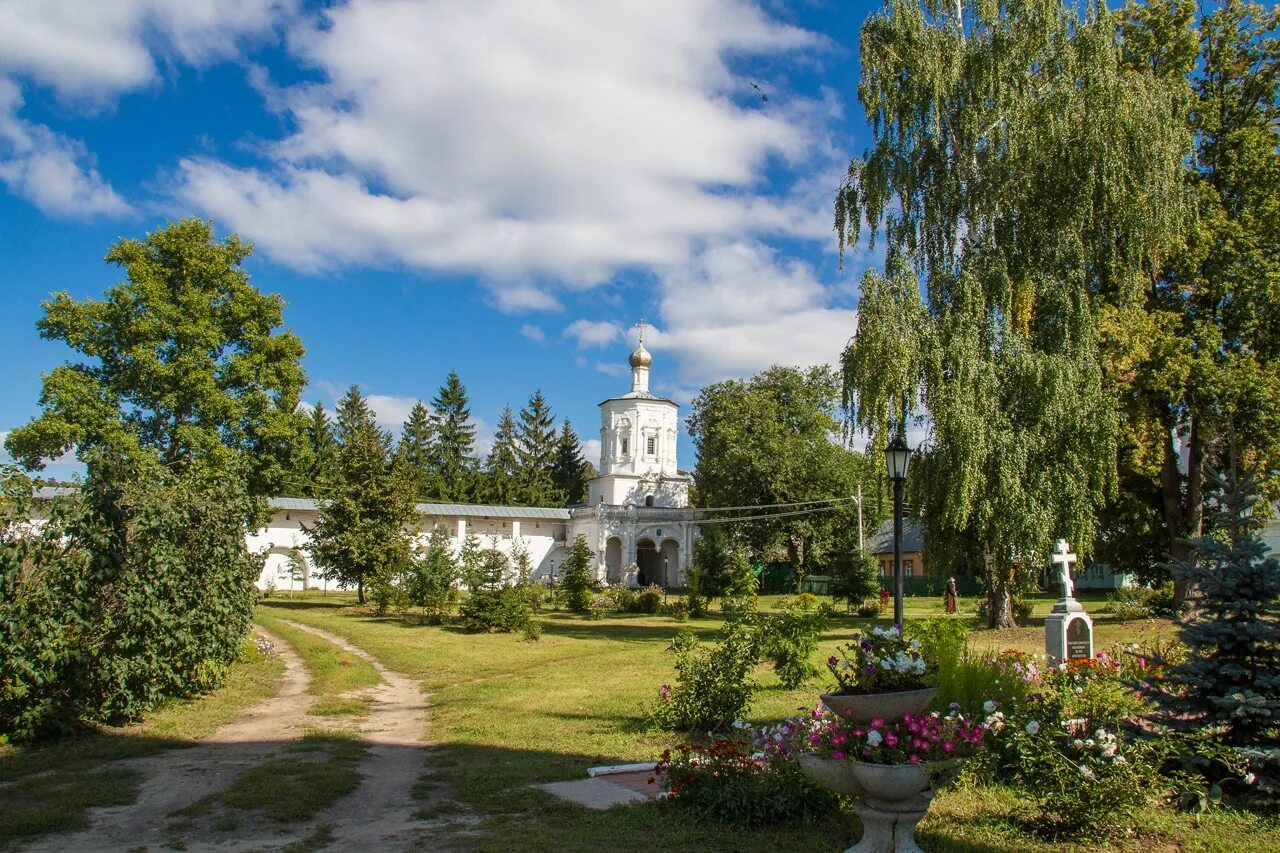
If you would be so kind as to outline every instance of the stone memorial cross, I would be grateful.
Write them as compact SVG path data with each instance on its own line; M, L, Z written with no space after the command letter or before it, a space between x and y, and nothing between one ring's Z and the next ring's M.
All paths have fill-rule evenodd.
M1072 599L1074 590L1071 575L1071 566L1078 561L1077 555L1070 553L1068 543L1064 538L1057 541L1058 551L1053 554L1051 558L1053 563L1060 566L1060 579L1063 585L1063 599Z

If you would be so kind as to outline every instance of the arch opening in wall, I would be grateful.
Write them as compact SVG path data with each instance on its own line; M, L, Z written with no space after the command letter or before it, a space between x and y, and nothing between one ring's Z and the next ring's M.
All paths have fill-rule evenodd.
M661 569L661 562L657 547L652 539L645 538L638 541L636 547L637 583L642 587L654 583L660 583Z
M258 585L262 589L272 588L282 591L304 591L309 589L312 573L310 564L305 554L298 549L280 546L269 548Z
M618 583L621 579L622 557L622 546L619 537L611 537L606 541L605 552L606 580L610 583Z
M665 588L680 585L679 543L676 539L668 538L663 541L659 550L659 554L661 570L661 579L660 584Z

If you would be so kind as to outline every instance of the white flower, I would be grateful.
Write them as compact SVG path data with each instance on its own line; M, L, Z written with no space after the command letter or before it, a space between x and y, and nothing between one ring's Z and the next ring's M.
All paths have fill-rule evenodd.
M853 669L853 664L846 658L841 665L841 669L846 671Z
M988 714L995 712L998 703L992 700L988 700L983 703L983 711Z
M1093 748L1095 745L1095 741L1092 739L1086 739L1084 743L1086 748Z
M743 721L739 719L735 719L732 723L732 727L738 729L744 729L749 728L748 724Z
M1080 768L1081 775L1085 778L1091 781L1096 779L1096 774L1090 767L1082 766Z
M1040 725L1038 721L1032 720L1027 723L1025 727L1027 734L1035 736L1040 730Z
M876 747L880 745L882 741L882 737L879 731L872 729L867 734L867 744L871 747Z
M1256 781L1257 777L1253 772L1249 772L1245 774L1242 780L1244 784L1249 786L1253 785Z
M1072 747L1078 750L1084 747L1084 742L1078 738L1072 741Z
M892 669L893 665L892 661L887 658L885 658L880 661L880 667L883 669Z
M920 648L920 642L916 639L912 639L910 642L910 648L914 651L918 651Z
M1103 729L1099 728L1095 733L1095 738L1101 741L1107 741L1107 732Z
M1126 759L1122 756L1117 755L1112 761L1113 765L1122 765L1126 763Z
M1100 753L1104 758L1110 758L1116 754L1117 750L1116 744L1108 743L1101 748Z
M1060 671L1064 671L1068 668L1065 662L1062 662L1057 665L1058 670Z

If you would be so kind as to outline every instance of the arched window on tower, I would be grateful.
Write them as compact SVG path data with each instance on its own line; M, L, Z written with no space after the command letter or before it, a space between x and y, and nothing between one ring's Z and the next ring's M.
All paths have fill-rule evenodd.
M654 507L654 496L651 494L646 496L645 503L646 507Z

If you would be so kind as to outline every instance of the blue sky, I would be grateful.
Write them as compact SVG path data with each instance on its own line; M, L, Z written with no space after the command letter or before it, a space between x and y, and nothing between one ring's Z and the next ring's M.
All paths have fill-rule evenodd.
M599 401L627 388L625 361L639 319L649 322L654 390L685 405L706 382L749 375L772 364L832 363L854 330L857 278L876 258L858 251L838 270L830 198L850 157L867 146L868 134L856 94L857 29L876 3L723 0L512 0L352 0L315 5L287 0L115 0L109 3L0 0L0 246L5 310L0 313L0 433L36 415L41 374L71 355L35 332L41 301L55 290L95 297L120 277L100 259L115 238L141 235L176 217L198 215L257 244L247 268L258 288L285 296L286 321L306 345L307 399L330 406L349 384L361 385L386 426L396 427L416 398L430 400L451 368L461 373L485 444L504 404L517 409L540 386L559 417L569 417L594 457ZM694 463L688 437L681 437L681 466Z

